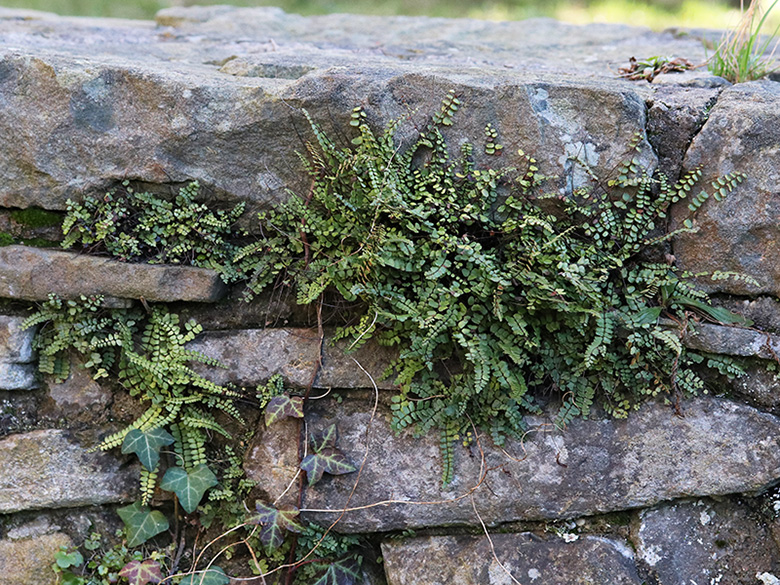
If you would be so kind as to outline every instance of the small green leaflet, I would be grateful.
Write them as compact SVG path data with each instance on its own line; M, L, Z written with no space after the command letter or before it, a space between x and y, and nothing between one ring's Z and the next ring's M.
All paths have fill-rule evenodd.
M147 585L148 583L157 584L163 580L160 564L152 559L148 559L144 561L133 560L128 563L119 571L118 575L127 579L131 585Z
M159 461L159 454L161 447L174 444L174 437L162 428L158 428L145 432L135 428L129 431L125 437L121 450L123 454L131 453L135 453L145 468L149 471L154 471Z
M57 566L63 569L80 566L84 561L83 557L79 551L77 550L70 552L63 548L54 555Z
M128 547L134 547L144 543L150 538L168 529L169 523L163 514L159 511L155 510L151 510L146 506L142 506L139 501L133 504L116 510L126 527L128 541L127 543Z
M311 440L314 453L308 455L301 461L300 468L306 472L309 486L316 484L326 472L332 475L339 475L353 472L357 469L351 464L341 451L334 447L338 436L335 423L319 434L312 436Z
M216 476L206 465L200 464L189 473L181 467L170 468L165 474L160 484L161 489L174 492L187 513L192 513L197 507L206 491L218 483Z
M344 559L330 564L322 577L316 581L314 585L353 585L360 581L360 563L356 558L352 558Z
M227 585L230 581L230 580L221 568L217 566L212 566L205 571L198 571L193 574L187 575L180 583L180 585Z
M280 395L271 399L267 405L265 411L265 425L269 426L274 423L290 417L299 418L303 418L303 398L298 396L292 397L285 395Z
M257 514L249 518L247 522L251 524L261 524L260 541L270 550L274 550L280 547L284 540L284 535L287 530L298 533L303 531L304 527L295 520L299 514L299 510L295 507L287 509L277 509L271 506L266 506L257 500L256 505Z

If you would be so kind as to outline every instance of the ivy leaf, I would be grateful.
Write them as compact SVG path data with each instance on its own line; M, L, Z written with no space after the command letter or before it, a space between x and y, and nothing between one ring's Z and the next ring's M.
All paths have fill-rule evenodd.
M174 492L187 513L192 513L197 507L206 491L218 483L216 476L206 465L200 464L188 473L185 469L178 467L170 468L165 474L160 484L161 489Z
M265 425L269 426L274 423L290 417L299 418L303 418L303 398L298 396L292 397L285 395L280 395L271 399L265 409Z
M330 564L322 577L316 581L314 585L353 585L359 581L360 577L360 562L353 557L348 559L344 559Z
M334 423L327 428L319 433L313 433L311 436L312 447L315 452L319 452L327 448L334 448L338 437L337 428Z
M143 506L139 501L133 504L116 510L126 527L128 540L127 545L131 548L142 544L154 536L168 529L169 525L168 521L160 511L156 510L150 510L147 506Z
M159 451L164 446L170 445L174 443L174 437L162 428L157 428L146 432L138 429L133 429L126 434L121 450L123 454L135 453L145 468L149 471L154 471L159 461Z
M163 580L160 564L152 559L148 559L142 562L137 560L130 561L119 571L118 575L127 579L131 585L145 585L149 583L157 584Z
M338 449L332 448L325 448L316 453L307 455L300 464L300 468L306 472L309 486L312 486L320 480L325 472L333 475L338 475L350 473L357 470Z
M278 549L284 541L284 535L285 531L290 531L298 533L303 531L304 527L295 520L299 514L298 508L294 507L282 509L278 509L271 506L267 506L258 501L256 505L257 514L248 519L247 522L251 524L261 524L262 528L259 536L262 543L270 550Z
M187 575L180 583L180 585L227 585L230 581L230 580L221 568L217 566L212 566L205 571L198 571L193 574Z

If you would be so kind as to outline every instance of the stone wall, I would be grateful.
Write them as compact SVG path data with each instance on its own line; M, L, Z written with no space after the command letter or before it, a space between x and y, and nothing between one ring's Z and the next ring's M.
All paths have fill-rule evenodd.
M390 384L372 385L392 356L371 346L350 358L329 343L314 387L330 393L307 410L307 427L316 430L338 420L341 450L355 463L365 462L356 490L354 475L327 478L305 493L306 519L325 524L338 518L340 532L370 534L384 563L367 571L368 582L394 585L448 583L780 584L780 493L780 397L777 379L764 368L780 354L780 254L780 84L767 80L733 86L702 71L660 75L651 83L616 79L616 69L632 56L675 55L700 63L705 53L695 35L610 25L575 27L547 19L505 24L460 20L333 16L304 18L272 9L209 8L166 9L152 22L80 19L0 9L0 229L17 242L57 241L56 226L68 199L101 192L126 178L163 192L197 179L214 202L247 201L255 211L308 187L296 154L310 137L302 108L337 137L358 104L376 125L404 115L413 129L452 88L464 104L449 139L478 141L491 122L508 152L521 148L537 157L542 173L558 176L562 193L586 181L585 164L603 177L622 160L632 135L646 130L642 161L676 179L683 170L701 166L705 180L736 170L748 174L737 195L702 207L699 235L677 237L670 250L679 265L692 271L734 270L756 278L758 287L731 280L701 282L720 303L755 320L754 331L701 325L687 343L713 352L750 357L756 367L734 385L683 403L681 417L671 407L652 402L624 421L596 415L559 432L542 416L525 439L496 449L487 438L455 453L455 481L443 487L436 439L392 435L387 420ZM200 321L207 330L192 346L228 365L212 379L251 387L279 372L292 385L306 386L317 360L320 340L310 313L270 294L246 305L206 269L121 264L102 258L14 244L0 249L0 581L8 585L54 584L48 567L58 546L81 542L91 530L115 529L114 507L137 498L137 466L117 453L86 453L86 449L138 412L132 400L109 383L99 384L77 368L63 384L36 374L31 331L19 327L32 304L55 292L68 298L100 292L116 306L161 301ZM245 450L245 472L258 482L257 494L277 499L296 473L298 426L285 423L267 430L247 411L253 435ZM45 223L18 212L36 207L52 211ZM672 228L687 213L683 205L673 213Z

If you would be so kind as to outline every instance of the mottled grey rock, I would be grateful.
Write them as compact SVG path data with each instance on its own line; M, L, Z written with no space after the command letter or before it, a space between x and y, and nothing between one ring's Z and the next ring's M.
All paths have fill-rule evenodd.
M215 271L196 267L123 263L111 259L56 250L42 249L14 245L0 248L0 296L28 300L46 300L51 292L68 299L77 298L81 295L96 295L164 302L183 300L199 302L214 302L228 291Z
M0 513L9 513L33 509L69 507L130 501L136 496L138 471L136 466L121 467L117 460L103 453L86 453L86 447L75 442L65 430L40 430L21 434L11 435L0 441Z
M704 323L697 323L693 325L693 332L685 336L684 344L691 349L720 354L748 357L757 357L765 359L773 359L780 354L780 336L751 329L716 325Z
M706 500L673 503L641 512L634 540L638 558L659 585L686 585L690 583L742 585L755 585L757 573L776 572L780 566L780 553L766 525L759 516L747 508L727 499L721 502Z
M780 302L772 297L764 296L756 298L738 298L726 297L717 299L717 304L735 312L753 321L755 326L760 329L766 331L770 331L774 333L780 333Z
M764 364L749 364L745 369L745 374L730 382L730 388L737 396L762 409L775 409L780 407L780 379L775 371L769 371Z
M4 539L0 541L0 573L3 585L56 585L59 581L58 575L50 568L54 561L54 556L61 546L69 547L73 545L71 539L64 533L58 532L17 540Z
M320 348L319 332L315 329L278 328L274 329L253 329L207 332L188 345L189 349L199 351L210 357L218 360L226 367L222 369L198 366L194 368L219 384L255 385L266 382L273 374L280 374L292 386L307 387L314 372ZM368 343L353 353L345 354L350 342L342 341L334 344L331 340L333 332L328 330L323 345L322 368L314 382L314 388L372 388L372 377L380 389L393 389L392 380L380 380L381 375L397 355L395 350ZM360 365L369 373L371 378L361 370Z
M758 287L736 279L721 280L699 279L706 290L738 294L780 294L780 255L773 252L780 246L780 198L777 193L780 182L780 153L778 149L780 121L780 84L768 80L733 85L723 90L706 123L694 140L685 160L685 168L691 169L701 165L704 173L702 187L721 175L732 172L743 172L748 176L736 191L722 201L708 200L698 212L696 221L701 230L697 234L682 234L673 241L674 254L680 266L693 272L733 271L752 277L759 282ZM678 226L689 214L687 202L675 206L673 227Z
M407 539L396 541L387 540L382 543L383 556L389 585L469 585L476 584L511 585L515 583L538 585L568 585L579 584L640 585L644 582L637 574L632 552L625 543L601 537L584 536L573 542L567 542L555 536L542 537L532 533L490 535L496 554L485 536L440 536Z
M73 352L71 356L71 368L68 378L61 382L57 382L53 377L47 377L47 395L51 402L47 409L52 417L66 417L71 423L80 422L88 422L97 420L112 400L112 393L108 388L104 388L93 379L89 370L82 366L85 360Z
M679 177L684 157L691 142L706 120L710 109L716 101L719 91L712 89L686 89L662 87L655 92L649 103L647 129L648 139L658 155L659 161L659 169L663 171L671 181L676 181Z
M0 390L15 390L32 389L38 387L38 382L35 376L34 356L32 345L35 332L35 328L22 329L23 318L10 316L0 315Z
M536 156L542 173L559 176L556 187L567 191L587 178L583 163L604 177L627 155L627 144L645 125L645 101L654 90L646 84L615 79L615 71L632 53L704 55L699 42L621 25L572 26L547 19L499 23L460 19L396 18L338 15L305 18L272 9L194 8L161 11L157 23L119 20L60 19L41 14L38 18L0 20L0 33L5 41L0 61L0 205L62 209L67 198L105 190L125 178L156 184L171 184L198 179L212 198L248 201L259 208L288 197L286 189L304 193L309 181L296 155L312 137L300 108L304 108L343 144L349 144L349 116L354 106L362 105L377 128L394 117L410 119L398 139L408 139L411 128L424 126L450 88L456 90L464 106L449 134L455 149L465 139L481 144L486 123L493 123L505 148L502 163L512 165L518 147ZM495 166L496 161L475 148L477 163ZM656 157L645 147L642 162L654 167Z
M568 518L642 507L684 496L725 494L758 490L780 477L780 419L744 405L716 399L698 399L683 403L684 418L677 417L672 407L650 403L624 420L601 418L574 421L565 432L555 431L546 419L530 419L535 430L521 441L508 441L504 449L495 448L486 437L481 438L486 474L482 478L480 449L455 447L455 478L446 488L441 486L441 460L436 432L418 439L405 434L394 437L388 423L389 409L381 407L368 432L369 450L360 480L339 527L347 533L478 523L468 497L462 497L473 490L482 517L488 525L517 520ZM297 450L297 427L292 426L258 431L244 463L248 474L272 500L281 494L279 487L288 485L296 471L289 464ZM310 433L335 423L341 433L338 445L355 465L360 465L366 452L366 434L371 412L371 401L352 399L352 393L340 403L323 399L310 405L305 419ZM346 506L356 480L356 473L335 477L328 476L306 491L303 506L309 519L326 524L337 517L332 512ZM270 453L261 447L276 432L277 453ZM266 472L277 458L286 462L270 480Z

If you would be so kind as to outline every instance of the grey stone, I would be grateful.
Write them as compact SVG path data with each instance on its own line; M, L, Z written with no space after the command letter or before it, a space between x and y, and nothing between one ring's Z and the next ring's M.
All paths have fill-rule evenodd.
M0 513L10 513L34 509L70 507L131 501L136 496L138 471L136 466L121 467L116 459L103 453L86 453L85 447L74 441L66 431L56 430L40 430L21 434L11 435L0 441Z
M46 300L51 292L69 300L84 295L99 295L164 302L182 300L201 302L214 302L225 294L227 289L215 272L207 269L181 266L138 264L123 263L110 259L56 250L40 249L16 245L0 248L0 296L28 300Z
M39 385L35 375L34 356L32 345L35 332L35 328L22 329L23 318L4 315L0 315L0 390L22 390L35 388Z
M386 540L382 544L383 557L389 585L468 585L475 584L510 585L517 583L539 585L602 584L619 585L640 585L644 582L637 573L632 552L627 544L602 537L584 536L573 542L567 542L555 536L542 537L531 533L514 534L493 534L491 538L494 550L485 536L440 536L406 539L399 541Z
M743 585L755 585L757 573L777 572L780 567L780 553L766 525L757 514L731 500L721 501L700 500L691 502L677 502L641 512L634 540L638 559L659 585L685 585L692 583Z
M343 507L350 508L339 523L339 531L365 532L462 524L479 525L467 494L473 493L484 521L489 525L508 521L568 518L643 507L684 496L738 493L758 490L780 477L780 419L748 406L717 399L698 399L683 403L684 418L677 417L672 407L649 403L623 421L600 417L575 421L563 432L557 431L544 419L531 419L533 431L522 442L509 440L502 450L483 437L484 463L478 448L455 448L455 479L444 488L441 484L441 460L436 432L417 439L405 434L395 437L389 427L387 406L382 406L370 426L371 402L352 398L352 392L340 403L327 399L310 404L305 423L310 433L335 423L340 433L338 446L355 465L361 465L369 442L366 462L353 495L356 473L325 478L306 491L303 506L306 518L322 523L334 521ZM260 429L246 455L245 469L272 502L292 480L296 471L289 463L297 456L298 432L296 425L280 428ZM261 446L275 433L276 452L270 453ZM285 461L271 480L266 472L277 460Z
M762 330L780 334L780 302L772 297L764 296L756 298L735 298L727 297L717 299L717 304L746 317L754 322L754 326Z
M62 382L58 382L47 376L48 397L52 400L52 409L57 417L65 417L72 423L79 421L89 422L97 420L112 400L112 394L109 389L101 387L92 377L88 369L83 367L84 359L72 354L70 374L67 379Z
M307 387L312 379L320 349L319 332L314 329L278 328L274 329L253 329L207 332L188 345L189 349L199 351L223 364L225 369L215 369L211 367L195 366L197 370L219 384L255 385L266 382L273 374L280 374L292 386ZM313 388L371 388L373 379L380 389L393 389L392 380L381 380L381 375L397 355L395 350L368 343L350 355L344 351L349 345L347 341L331 342L333 332L328 330L323 345L322 367L313 384ZM360 369L361 365L369 373L370 377Z
M758 287L738 279L716 280L701 278L700 283L706 290L736 294L780 294L780 256L774 252L780 245L780 228L777 219L780 215L780 199L777 195L780 182L780 152L778 148L780 121L780 84L768 80L733 85L723 90L705 125L693 141L685 160L685 167L689 169L703 167L703 188L719 176L732 172L743 172L748 176L735 193L718 202L711 197L696 214L696 222L700 229L697 234L682 234L673 240L673 252L680 266L693 272L733 271L758 280ZM685 201L674 207L672 228L677 227L690 214Z
M69 547L73 545L71 539L64 533L58 532L19 540L0 540L0 573L3 585L55 585L59 582L59 578L50 567L54 562L54 556L61 546Z
M757 357L765 359L775 359L780 353L780 336L751 329L716 325L705 323L696 323L693 327L693 332L685 336L684 343L688 348L713 353L747 357Z
M770 371L763 365L749 364L745 369L745 374L730 382L731 390L743 399L760 408L773 410L780 407L780 379L775 371Z
M158 185L197 179L215 199L250 201L253 207L264 207L288 196L286 191L305 192L309 180L295 155L312 137L300 109L305 107L326 130L347 145L349 116L354 106L364 105L371 123L380 127L391 118L404 117L410 121L398 140L408 140L410 128L424 126L450 88L456 90L464 106L449 134L455 149L464 138L481 144L486 123L493 123L505 148L503 164L518 162L514 152L521 147L538 159L541 172L559 177L553 186L565 191L587 180L586 165L604 177L627 155L627 143L645 127L645 100L653 94L652 86L615 79L616 68L632 53L704 55L699 42L621 25L572 26L546 19L506 23L422 18L384 18L338 15L305 18L276 10L196 7L161 11L158 24L115 20L60 19L41 14L36 18L0 20L0 33L6 41L0 59L0 205L63 209L67 199L105 190L125 178ZM641 162L653 167L656 159L645 143ZM477 163L494 166L496 161L475 148Z

